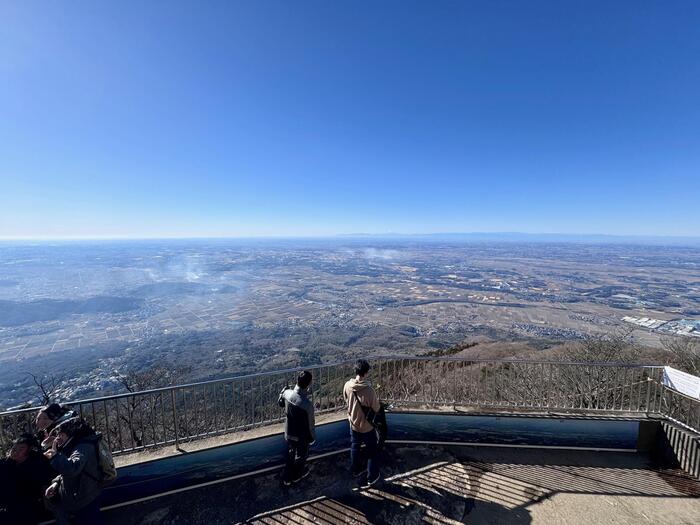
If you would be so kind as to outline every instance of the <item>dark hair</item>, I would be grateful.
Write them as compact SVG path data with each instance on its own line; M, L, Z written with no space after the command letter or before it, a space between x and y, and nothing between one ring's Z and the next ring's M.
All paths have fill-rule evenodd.
M297 384L300 388L305 389L311 384L312 380L312 375L310 371L306 370L300 372L297 378Z
M356 375L364 376L368 373L371 368L369 362L363 359L360 359L356 361L354 369Z
M68 410L56 403L52 403L42 408L39 412L43 412L53 421L55 421L65 414Z
M39 442L35 436L31 434L27 433L23 433L17 438L13 441L13 445L27 445L30 451L40 451L40 446Z
M74 417L63 422L56 427L54 431L64 433L72 438L81 438L95 433L93 429L82 419L78 417Z

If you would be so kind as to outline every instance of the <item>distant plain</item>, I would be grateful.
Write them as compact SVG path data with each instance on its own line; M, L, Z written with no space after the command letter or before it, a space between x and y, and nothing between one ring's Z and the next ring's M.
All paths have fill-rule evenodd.
M35 396L30 375L60 375L64 383L60 395L67 398L116 389L114 374L164 363L187 366L189 379L203 379L273 368L317 364L364 355L399 354L413 355L447 348L469 339L524 344L536 349L578 340L589 335L628 329L640 344L657 348L664 332L625 323L623 317L700 320L700 248L696 246L624 243L518 242L351 238L345 239L244 241L220 240L63 242L59 243L1 243L0 253L0 406L11 406L31 400Z

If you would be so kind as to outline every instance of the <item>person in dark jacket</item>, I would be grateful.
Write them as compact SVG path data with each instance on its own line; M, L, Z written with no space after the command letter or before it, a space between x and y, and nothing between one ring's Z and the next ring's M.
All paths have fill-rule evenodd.
M0 523L4 524L6 523L11 524L22 523L22 507L19 501L16 464L8 457L6 458L0 458Z
M48 459L40 452L40 444L34 435L26 433L15 440L7 459L14 464L14 481L16 494L14 504L21 509L21 520L15 520L16 523L29 524L35 524L46 519L46 510L43 503L44 492L50 484L56 473L51 467Z
M285 426L285 438L287 442L287 454L282 479L284 484L288 486L299 481L308 475L309 471L306 465L310 445L315 442L315 424L314 407L309 397L308 390L312 380L312 374L308 371L302 371L298 376L296 385L293 389L288 387L281 392L278 401L279 406L284 407L286 415Z
M44 454L50 459L50 464L59 474L45 492L48 507L55 515L57 525L98 525L102 523L98 498L100 494L102 474L99 464L99 453L98 449L99 437L89 425L79 418L74 418L61 423L54 431L57 435L50 450Z

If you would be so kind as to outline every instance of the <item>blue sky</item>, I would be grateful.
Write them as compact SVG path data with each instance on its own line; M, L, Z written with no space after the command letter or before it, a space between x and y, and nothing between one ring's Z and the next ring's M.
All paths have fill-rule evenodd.
M497 231L670 235L700 235L700 1L444 1L300 2L258 0L247 2L34 2L2 2L0 11L0 237L113 237L299 235Z

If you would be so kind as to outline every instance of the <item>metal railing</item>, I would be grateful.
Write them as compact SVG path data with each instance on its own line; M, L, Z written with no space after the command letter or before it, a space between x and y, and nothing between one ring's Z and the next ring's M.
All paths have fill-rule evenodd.
M63 403L68 408L75 411L104 436L114 455L167 445L177 445L184 442L278 423L283 420L283 411L277 404L278 396L285 386L294 385L299 368L236 377ZM342 385L353 369L350 363L311 367L314 378L313 397L317 413L333 412L343 406ZM33 432L38 407L0 413L0 448L7 448L12 438L23 432Z
M671 390L661 384L662 367L603 363L576 363L422 357L383 357L372 359L371 378L382 399L394 404L397 409L452 408L499 411L573 412L591 414L653 414L665 417L691 430L700 431L700 402ZM283 412L276 402L283 387L294 384L298 369L290 369L65 403L104 435L114 454L119 454L241 431L277 423L283 421ZM313 374L312 395L317 414L344 410L343 385L352 375L352 362L310 367ZM0 448L6 448L11 439L22 431L32 431L37 408L0 413Z

